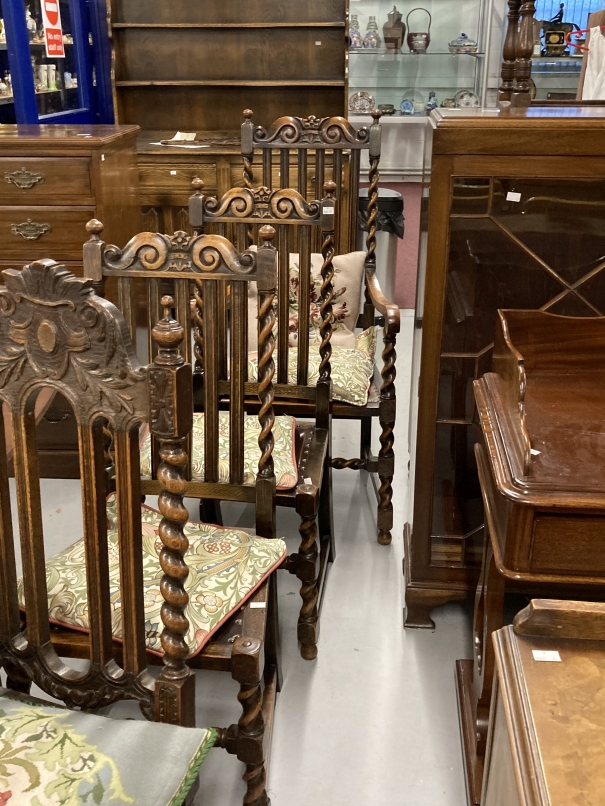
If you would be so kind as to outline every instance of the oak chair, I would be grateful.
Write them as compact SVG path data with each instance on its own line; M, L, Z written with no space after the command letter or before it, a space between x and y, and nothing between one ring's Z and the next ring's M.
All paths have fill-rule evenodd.
M169 283L173 290L178 320L184 323L186 335L181 348L186 359L195 358L193 397L204 417L204 476L202 481L188 467L187 495L202 500L207 519L220 524L219 510L211 503L227 500L256 503L257 535L275 538L275 502L295 508L301 518L301 549L283 565L301 580L301 609L297 627L302 657L313 660L317 654L318 626L320 594L333 546L331 542L317 550L317 520L326 521L329 478L323 472L329 445L329 429L314 423L297 423L294 444L296 463L291 487L276 491L273 463L274 336L277 250L271 245L276 233L272 226L261 227L259 234L261 242L258 252L238 251L228 239L220 235L196 235L192 237L181 231L172 236L149 233L136 235L122 250L101 242L102 224L90 221L91 240L84 247L84 272L102 288L107 278L118 277L119 306L126 312L131 334L136 334L135 281L144 277L148 291L148 330L154 327L162 284ZM251 397L255 399L262 430L259 441L262 451L257 479L245 479L243 453L245 408ZM258 352L256 379L248 378L247 327L249 282L257 280ZM218 437L220 414L227 409L230 429L229 479L220 482ZM157 494L157 450L153 450L154 464L152 479L142 481L143 493ZM325 381L319 387L328 421L328 392ZM195 317L190 317L192 292L195 303ZM230 293L229 311L226 304L227 288ZM323 527L321 533L331 535L331 531ZM258 272L251 271L256 261Z
M144 566L144 609L142 584L132 605L121 596L126 611L142 614L144 627L133 637L136 661L129 661L128 637L124 633L124 650L117 646L112 652L118 663L165 663L167 682L183 690L178 697L168 689L161 703L162 713L187 724L193 720L195 701L191 668L229 671L238 684L243 713L237 725L214 730L215 744L236 755L245 765L246 803L267 806L266 768L276 695L279 685L277 612L274 570L285 557L285 543L274 538L275 520L270 363L264 362L259 370L263 401L260 434L260 476L251 499L257 504L257 537L240 531L188 523L181 497L192 492L186 479L191 473L190 443L192 420L192 367L183 357L185 329L172 318L173 297L164 296L152 332L154 360L149 371L149 394L144 384L146 372L135 359L127 328L121 316L119 336L129 346L127 355L116 349L116 335L106 329L97 334L114 357L116 378L108 379L99 407L112 426L99 427L100 446L92 465L96 479L103 473L103 495L115 488L119 497L126 470L133 492L129 506L105 506L104 519L124 534L143 532L143 553L140 539L128 547L138 568ZM216 276L240 268L243 291L249 277L257 279L263 301L275 270L270 248L240 263L232 245L227 249L198 253L208 283L217 283ZM115 426L112 407L133 408L126 381L131 364L140 375L145 395L133 417L141 423L150 420L154 460L154 480L141 480L140 431L131 424L125 436ZM73 630L70 602L73 591L52 591L59 609L50 616L61 623L50 632L58 656L89 659L94 638ZM241 424L234 414L230 446L236 470L241 466ZM89 362L82 363L91 373L79 383L88 384L91 396L99 395L100 370ZM156 511L140 506L141 495L148 492L158 493L162 524ZM86 252L93 265L99 265L103 246L94 233ZM162 589L168 602L160 612L167 626L160 640L156 625L159 607L154 603ZM208 448L216 456L219 435L216 428L206 428ZM60 573L66 561L63 553L47 563L47 573ZM157 535L165 542L160 559L166 575L161 582L157 566ZM82 478L91 473L89 455L82 450ZM120 620L114 612L103 628L111 631ZM232 373L234 389L242 386L242 373ZM139 243L143 263L151 254L149 247ZM136 695L141 687L138 676L130 697ZM182 558L190 545L189 568ZM111 304L99 299L99 304L119 313ZM187 593L182 586L189 573L190 579ZM145 688L138 697L144 704Z
M360 457L351 459L332 458L332 466L337 469L349 468L368 471L378 498L377 524L379 544L390 544L393 519L392 484L394 469L394 432L396 412L395 378L396 374L396 337L400 327L400 309L383 295L376 277L376 256L377 208L381 133L380 112L372 112L372 126L356 129L343 117L305 118L283 116L266 128L254 124L252 111L245 110L241 133L241 144L244 167L243 176L244 186L249 189L259 184L271 191L293 187L307 200L322 198L326 179L333 181L336 204L334 231L334 255L341 255L356 250L361 151L367 149L369 158L368 227L366 242L364 305L358 324L363 330L375 325L378 314L384 321L382 367L376 370L371 397L366 405L358 406L336 401L331 402L331 413L336 419L358 420L360 424ZM375 458L371 449L372 422L377 417L381 427L379 456ZM262 167L260 182L254 166L255 153L260 151ZM320 251L321 243L318 232L313 242L315 251ZM284 251L284 243L278 243L280 253Z
M203 196L203 180L195 179L192 184L194 193L190 200L190 223L196 235L210 228L220 236L231 230L238 249L244 249L250 240L257 241L263 226L271 226L276 234L278 262L276 375L274 406L276 412L308 417L313 423L298 426L303 456L311 444L305 434L314 432L322 437L321 450L314 465L316 479L310 486L304 466L299 468L301 489L295 498L290 491L277 491L276 505L295 507L302 519L300 552L289 556L287 570L303 582L299 635L305 657L313 657L319 629L318 623L328 567L335 557L332 509L330 445L331 423L330 403L331 375L332 289L335 215L334 182L325 183L326 196L320 201L307 202L296 190L288 188L278 190L234 188L220 199ZM315 349L316 377L309 372L310 341L309 337L310 317L309 313L311 242L316 233L321 233L323 255L320 343ZM298 296L300 301L298 321L292 326L289 319L289 254L292 250L298 253L300 266ZM205 345L202 317L207 315L205 301L198 295L194 312L194 331L196 372L202 368ZM256 385L250 382L246 410L253 411L258 408ZM297 350L290 350L289 340L296 336ZM217 348L226 352L226 336ZM238 318L237 312L231 309L231 323ZM222 299L228 300L230 290L227 286ZM254 350L248 330L248 350ZM225 303L223 315L226 319L227 307ZM221 332L227 333L227 322Z
M214 729L194 730L195 679L186 662L183 634L185 559L187 544L182 531L188 515L183 505L180 454L192 424L186 410L172 428L152 406L150 425L164 458L160 499L164 606L162 610L164 655L159 678L151 677L146 656L139 471L136 461L140 424L148 419L148 394L156 394L161 376L169 386L178 378L186 383L190 367L181 366L167 339L174 337L173 323L166 320L157 327L156 338L167 348L151 368L139 365L120 313L113 305L94 295L91 282L79 279L51 260L40 260L21 270L3 270L4 285L0 287L0 397L4 413L0 420L0 599L0 663L7 675L8 690L0 694L0 723L5 753L0 784L19 804L54 797L98 800L110 790L142 803L149 788L165 795L164 803L190 803L197 787L197 770L216 737ZM78 426L90 635L80 642L91 665L80 674L60 660L68 638L50 627L36 435L36 400L50 389L65 396L71 403ZM117 527L121 565L122 645L119 660L114 654L108 561L104 422L111 421L115 448L115 493L121 513ZM23 566L24 611L20 609L7 463L6 430L10 423L14 433L16 499ZM124 699L136 700L147 718L165 725L122 722L85 713ZM72 712L28 695L32 682L70 707ZM175 749L171 764L164 763L156 748L166 743ZM52 750L60 740L65 751L60 755Z

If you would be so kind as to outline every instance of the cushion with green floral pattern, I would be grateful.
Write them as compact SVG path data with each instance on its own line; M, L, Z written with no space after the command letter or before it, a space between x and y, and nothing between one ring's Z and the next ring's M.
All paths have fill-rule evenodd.
M190 573L184 585L189 597L186 613L190 628L185 637L191 656L198 654L215 632L233 612L245 602L283 561L286 555L286 545L282 539L263 539L239 530L190 521L183 527L190 544L185 558ZM50 621L59 625L86 632L90 629L86 585L85 546L82 538L46 562L46 571ZM159 551L162 546L158 531L162 515L156 510L143 504L141 510L143 546L144 591L146 643L149 650L163 655L160 638L163 627L160 612L163 600L159 585L163 575L159 561ZM117 526L117 500L114 494L107 499L109 567L113 638L122 641L122 614L119 581L119 550ZM19 604L25 608L23 580L18 585Z
M357 406L365 406L368 401L368 396L374 371L374 357L376 346L376 327L371 327L356 336L356 349L336 345L332 347L330 362L331 367L332 399L341 401ZM309 346L308 385L313 387L317 384L321 359L317 342L312 342ZM298 352L296 348L289 348L288 379L290 384L297 384L297 372ZM258 370L257 353L248 353L248 373L250 378L256 379Z
M0 766L0 805L5 806L77 806L84 804L103 806L124 806L128 804L151 806L181 806L195 781L204 759L216 740L216 730L187 728L136 720L119 720L66 709L52 705L35 704L12 698L8 692L0 689L0 740L2 748L2 762Z
M289 415L276 416L273 431L274 441L273 458L277 489L291 489L297 484L298 476L295 449L295 419ZM258 464L261 454L258 442L261 429L258 415L244 415L244 484L254 484L258 470ZM204 413L193 415L192 481L204 481ZM219 482L228 483L230 463L229 412L219 412L219 468ZM147 426L142 438L141 457L141 471L143 476L151 477L151 442Z

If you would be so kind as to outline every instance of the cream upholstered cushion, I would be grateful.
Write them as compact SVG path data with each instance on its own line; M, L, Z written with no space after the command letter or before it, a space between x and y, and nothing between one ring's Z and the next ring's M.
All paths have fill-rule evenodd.
M285 542L280 539L266 539L250 535L242 531L189 521L183 529L190 543L185 558L190 573L184 585L190 599L185 613L190 625L185 638L192 656L197 654L226 619L249 598L286 556ZM81 539L46 562L46 570L50 620L54 623L85 632L89 630L84 539ZM146 644L150 651L162 654L160 638L163 627L160 612L163 600L159 585L163 575L159 561L160 540L158 533L162 514L144 504L141 508L143 540L143 560ZM117 498L112 494L107 500L109 569L112 618L112 634L116 640L122 640L122 621L119 568L119 550L117 526ZM18 589L20 605L24 607L23 583L20 579Z
M100 806L124 806L128 804L144 804L148 806L181 806L197 778L200 767L218 736L213 728L187 728L137 720L115 719L66 709L50 703L29 702L18 699L5 690L0 690L0 734L4 761L0 769L0 803L12 806L96 804Z
M376 329L372 327L356 336L355 349L339 346L332 346L330 363L331 367L332 399L358 406L365 406L368 401L368 395L374 371L374 357L376 345ZM318 342L313 342L309 348L308 381L309 386L315 386L318 380L321 360ZM290 348L289 353L288 375L290 384L296 384L298 353L297 348ZM257 353L250 353L248 357L248 376L253 379L257 379L258 365Z
M333 285L334 294L333 305L333 320L331 342L333 346L356 348L355 330L360 307L366 252L359 251L333 257L334 274ZM311 260L310 315L309 319L311 341L319 341L321 287L322 283L321 270L323 259L320 253L312 253ZM290 321L290 345L296 347L298 322L299 254L291 253L289 257L290 265L289 315ZM248 349L253 352L258 349L257 320L258 311L257 288L256 283L250 282L248 286Z
M287 414L275 418L273 430L274 441L273 458L277 489L290 489L296 485L298 478L298 473L295 452L295 419ZM258 440L261 429L257 415L245 415L244 420L244 483L253 484L258 471L258 463L261 455ZM204 414L193 414L192 481L204 481ZM229 430L229 412L219 412L219 482L229 482L229 449L230 445ZM141 449L141 471L143 476L150 477L152 473L151 458L151 441L146 428Z

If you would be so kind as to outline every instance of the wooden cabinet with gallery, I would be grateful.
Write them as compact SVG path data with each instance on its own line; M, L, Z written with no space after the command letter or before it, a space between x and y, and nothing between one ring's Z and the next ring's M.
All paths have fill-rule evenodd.
M464 113L438 110L430 118L427 151L429 167L424 191L425 215L421 240L413 356L410 433L410 510L405 529L406 626L432 628L431 609L448 601L465 598L475 588L483 551L484 515L473 447L481 438L471 384L490 369L497 309L525 308L572 316L601 316L605 314L605 268L602 218L605 201L605 161L602 156L605 111L600 107L520 110L503 116L495 110L470 110Z
M252 108L256 122L266 126L282 115L326 117L346 113L346 22L347 0L312 0L303 4L294 0L253 0L244 7L234 0L217 3L192 3L182 0L167 5L157 0L142 4L133 0L109 0L109 28L113 53L113 87L116 122L139 125L142 130L138 145L142 202L146 225L152 230L174 231L178 227L187 229L186 209L191 180L197 175L204 180L206 193L222 195L231 187L243 185L241 148L239 134L243 109ZM162 141L172 138L178 130L196 134L196 145L185 147L161 145Z

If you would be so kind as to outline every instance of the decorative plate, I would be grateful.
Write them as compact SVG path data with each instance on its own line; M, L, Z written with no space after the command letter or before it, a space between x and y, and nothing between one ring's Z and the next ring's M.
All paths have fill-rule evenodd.
M373 111L375 108L375 99L369 92L361 91L352 95L349 100L349 111L357 113L367 113Z
M480 106L480 101L478 96L473 92L469 90L461 90L456 95L454 100L456 108L472 108Z
M400 107L401 113L404 115L421 115L425 114L425 98L417 89L409 89L404 93Z

